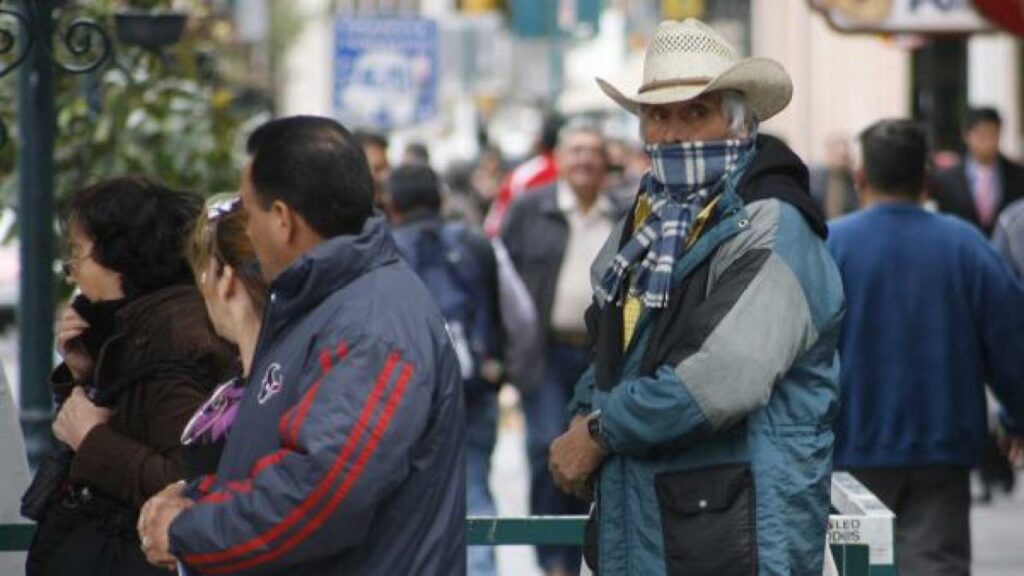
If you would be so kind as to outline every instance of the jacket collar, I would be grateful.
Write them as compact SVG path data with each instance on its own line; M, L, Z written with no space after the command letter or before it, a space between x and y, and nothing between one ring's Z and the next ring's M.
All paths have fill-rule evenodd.
M793 206L799 211L813 231L823 239L827 237L827 229L824 215L820 208L810 195L808 171L802 160L779 139L763 134L758 136L756 145L758 152L744 174L737 188L740 196L745 204L767 199L777 199Z
M314 307L330 295L371 270L398 261L398 255L389 228L382 215L376 214L367 220L360 234L334 237L307 252L285 269L271 284L270 289L275 318L298 318L304 312Z
M155 290L136 297L125 303L116 313L116 318L119 329L133 325L145 316L149 316L155 307L165 305L169 302L196 295L196 285L190 284L178 284Z

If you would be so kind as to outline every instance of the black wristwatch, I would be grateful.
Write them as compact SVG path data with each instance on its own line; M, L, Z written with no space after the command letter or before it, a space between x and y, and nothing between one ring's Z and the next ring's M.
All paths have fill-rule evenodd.
M587 425L589 435L600 447L603 451L607 453L611 452L610 448L602 433L602 429L600 417L600 410L593 412L588 418Z

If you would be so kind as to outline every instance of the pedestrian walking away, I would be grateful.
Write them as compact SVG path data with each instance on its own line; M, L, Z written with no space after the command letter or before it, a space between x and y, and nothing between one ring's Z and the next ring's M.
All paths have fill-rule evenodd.
M904 576L957 576L970 574L970 470L982 455L989 438L986 408L986 384L1015 421L1024 423L1024 390L1019 379L1024 370L1024 288L978 230L960 218L928 212L918 204L926 181L928 146L924 130L909 120L879 120L860 135L862 163L855 175L866 208L831 223L829 246L842 275L849 310L841 337L841 398L837 429L835 467L852 472L896 514L897 569ZM1010 425L1010 434L1019 435L1020 430ZM1020 441L1014 436L1011 441L1019 450Z

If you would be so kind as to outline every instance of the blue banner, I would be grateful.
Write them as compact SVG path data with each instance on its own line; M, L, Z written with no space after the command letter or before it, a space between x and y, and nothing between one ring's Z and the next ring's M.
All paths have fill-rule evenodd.
M334 90L335 116L346 125L374 127L381 130L389 130L429 120L437 114L438 54L437 26L434 21L420 18L362 18L338 17L335 28Z

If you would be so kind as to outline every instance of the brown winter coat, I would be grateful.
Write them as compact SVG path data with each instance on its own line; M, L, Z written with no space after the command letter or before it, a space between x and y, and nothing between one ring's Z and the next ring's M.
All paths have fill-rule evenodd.
M167 485L184 477L183 452L180 437L186 423L216 385L229 377L236 364L236 353L231 345L217 337L209 321L202 297L193 285L180 285L161 289L130 302L117 312L115 334L106 341L96 361L93 380L98 386L108 386L112 383L125 383L124 391L112 402L113 415L109 423L93 428L82 441L72 463L70 475L75 484L84 483L136 509ZM74 384L66 367L62 363L50 380L56 394L66 395Z

